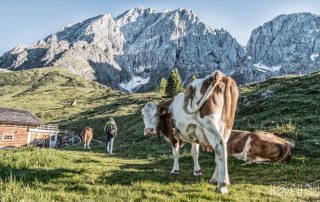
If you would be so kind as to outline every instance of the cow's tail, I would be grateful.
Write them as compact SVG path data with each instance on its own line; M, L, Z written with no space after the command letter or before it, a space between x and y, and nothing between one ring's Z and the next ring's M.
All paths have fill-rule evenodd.
M295 145L289 142L285 142L284 144L284 148L283 149L285 150L284 155L276 162L280 163L291 159L291 150L294 146Z
M224 95L224 98L225 102L223 107L226 115L228 117L224 117L226 118L227 126L228 129L232 129L234 122L237 105L239 94L238 88L236 84L230 77L226 77L226 87Z

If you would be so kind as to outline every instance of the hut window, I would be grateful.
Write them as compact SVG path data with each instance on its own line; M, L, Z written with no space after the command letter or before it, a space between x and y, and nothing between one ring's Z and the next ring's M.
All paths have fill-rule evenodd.
M3 141L13 141L14 139L14 138L13 134L9 133L4 133L3 136Z
M55 141L55 135L52 135L51 137L51 141Z

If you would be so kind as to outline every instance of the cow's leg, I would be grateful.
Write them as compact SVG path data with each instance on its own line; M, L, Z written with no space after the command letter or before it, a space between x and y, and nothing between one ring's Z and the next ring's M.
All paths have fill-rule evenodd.
M172 146L172 152L174 160L174 164L171 172L171 175L178 175L179 173L179 164L180 150L180 146L177 142L175 146L176 147Z
M91 149L90 146L91 139L89 139L87 145L87 149L91 150L89 149Z
M206 149L208 149L208 145L210 145L210 144L206 136L204 131L199 127L196 127L195 132L201 143L206 146ZM217 183L218 181L218 158L216 154L215 156L215 169L214 173L212 177L209 181L211 183Z
M198 161L199 153L199 144L195 143L192 143L192 147L191 151L192 157L194 161L194 171L193 175L196 176L201 176L202 174L202 172Z
M222 140L219 144L222 159L221 162L221 170L219 170L219 175L218 180L223 183L222 186L226 186L230 185L229 177L228 173L228 169L227 152L227 142L223 137Z
M212 177L209 181L210 183L217 184L218 180L219 167L218 163L219 165L218 157L219 156L215 155L215 169L214 173Z
M218 183L217 187L217 191L222 193L223 194L229 193L228 192L227 186L230 184L229 180L227 164L227 151L226 142L221 133L214 127L210 127L211 130L206 131L206 136L209 142L214 148L215 154L218 161L218 164L215 166L218 167L215 171L217 171L218 176L214 176L212 177L217 177L217 183Z
M218 142L214 147L215 151L216 159L217 157L217 162L218 164L216 166L217 176L213 176L213 177L217 177L217 191L222 193L224 194L228 193L228 191L227 187L230 183L228 174L227 159L227 149L225 141L223 138L216 137L216 141L214 142Z
M84 137L84 151L86 148L86 141L87 143L86 137Z

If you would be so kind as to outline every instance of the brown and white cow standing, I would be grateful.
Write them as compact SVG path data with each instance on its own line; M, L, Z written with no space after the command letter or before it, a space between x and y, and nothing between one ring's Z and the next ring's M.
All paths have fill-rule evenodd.
M93 129L89 127L85 127L82 131L81 136L82 141L83 139L84 145L84 149L90 149L90 143L93 137Z
M187 88L186 93L181 93L174 97L172 104L170 105L169 112L172 114L176 127L180 133L179 137L184 141L194 141L194 139L200 140L201 143L211 145L214 149L216 166L215 171L210 181L213 182L217 182L217 191L224 194L228 192L227 186L230 184L228 175L227 156L227 144L233 125L238 97L239 95L237 86L234 80L230 77L224 77L220 71L217 71L203 79L198 79L192 82Z
M173 175L179 174L179 167L180 147L185 143L174 131L175 128L171 113L169 113L169 107L173 100L171 100L161 103L157 105L152 102L148 102L141 110L145 126L144 133L145 136L150 136L150 135L159 133L159 129L161 131L167 141L171 143L172 147L172 150L174 161L173 167L171 173ZM199 141L190 142L192 145L191 153L194 161L194 169L193 176L201 176L202 172L198 161L199 153Z

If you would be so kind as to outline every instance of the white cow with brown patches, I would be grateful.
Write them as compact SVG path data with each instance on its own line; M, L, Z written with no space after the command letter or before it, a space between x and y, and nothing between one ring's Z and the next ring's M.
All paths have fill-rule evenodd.
M199 142L197 138L189 139L182 139L183 136L179 135L175 128L172 117L171 113L169 113L169 107L173 100L171 100L161 103L157 105L153 102L149 102L142 107L141 111L143 119L145 125L144 134L146 136L150 136L154 134L159 134L159 130L161 131L167 141L171 143L172 147L172 152L174 160L173 168L170 174L175 175L179 174L179 167L180 149L182 145L186 142L192 144L191 154L194 161L194 169L193 176L201 176L202 172L198 161L199 153Z
M217 191L226 194L228 191L227 187L230 183L228 174L227 157L227 144L233 125L237 102L239 94L237 86L233 79L229 77L224 77L220 71L217 71L203 79L198 79L192 82L187 88L186 92L178 94L174 99L170 107L169 111L172 115L176 128L180 131L179 136L183 141L192 141L197 138L202 144L212 146L215 152L215 158L216 166L215 171L210 181L217 183Z

